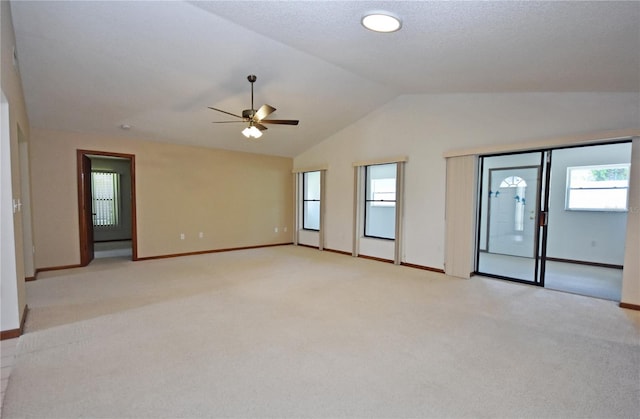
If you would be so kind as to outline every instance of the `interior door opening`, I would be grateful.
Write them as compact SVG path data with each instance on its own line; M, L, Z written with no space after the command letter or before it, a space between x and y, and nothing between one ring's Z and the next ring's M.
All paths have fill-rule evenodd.
M539 166L528 167L524 166L519 168L489 169L489 183L490 187L487 213L488 223L487 252L524 257L534 257L536 187L539 177Z
M135 212L135 156L126 154L82 150L78 150L78 182L81 265L86 267L94 258L113 257L125 257L137 261L137 249Z
M477 271L487 275L496 276L534 284L542 285L540 273L541 269L540 247L537 242L540 235L539 217L540 207L544 202L541 196L542 190L542 178L546 155L542 151L516 154L483 157L481 161L480 216L478 239Z
M480 156L476 274L526 283L578 294L619 301L621 296L626 226L628 178L631 155L631 141L622 141L614 143L559 148L532 152Z

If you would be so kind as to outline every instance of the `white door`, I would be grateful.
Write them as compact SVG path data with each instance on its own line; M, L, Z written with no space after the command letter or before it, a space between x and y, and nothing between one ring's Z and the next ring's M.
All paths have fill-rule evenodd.
M539 167L517 167L513 168L498 168L490 170L490 186L488 212L488 235L487 252L492 253L532 258L535 256L536 208L539 177Z

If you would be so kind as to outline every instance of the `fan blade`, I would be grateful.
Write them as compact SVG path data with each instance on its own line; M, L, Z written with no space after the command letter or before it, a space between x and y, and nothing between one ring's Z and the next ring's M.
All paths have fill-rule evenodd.
M236 121L214 121L211 123L244 123L248 122L243 120L240 120Z
M263 131L267 130L267 127L266 127L260 123L254 122L253 125L261 131Z
M258 121L259 121L266 117L277 109L267 104L264 104L259 108L255 114L254 119Z
M243 117L226 111L219 109L211 107L207 107L210 109L227 114L238 118L244 119Z
M296 120L277 120L273 119L275 120L261 120L260 122L263 124L274 124L293 125L298 125L300 121Z

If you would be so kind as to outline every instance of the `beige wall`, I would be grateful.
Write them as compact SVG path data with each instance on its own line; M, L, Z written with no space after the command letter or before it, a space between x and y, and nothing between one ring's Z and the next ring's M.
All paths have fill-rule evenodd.
M29 124L26 111L20 76L17 68L13 64L13 52L15 40L9 2L3 0L0 4L1 32L1 44L0 48L1 56L1 86L9 107L9 131L10 141L9 146L10 154L11 176L10 182L2 181L2 187L10 187L12 199L23 201L20 171L20 155L18 137L18 126L22 130L23 136L22 140L29 141ZM26 303L26 297L24 280L25 274L24 264L25 256L23 250L23 212L18 210L13 216L13 222L14 238L13 243L14 251L7 252L6 248L2 248L2 260L8 255L15 256L15 273L9 278L4 275L2 279L3 291L8 284L12 292L2 294L2 330L10 330L19 328ZM3 207L6 202L2 202Z
M143 140L136 140L70 132L33 130L31 155L34 232L36 247L36 265L38 269L79 264L80 260L78 219L76 149L131 154L135 155L136 203L138 257L141 258L229 248L287 243L292 242L293 190L291 179L292 159L286 158L176 145ZM180 234L185 234L185 240L180 240ZM200 231L205 235L199 239Z

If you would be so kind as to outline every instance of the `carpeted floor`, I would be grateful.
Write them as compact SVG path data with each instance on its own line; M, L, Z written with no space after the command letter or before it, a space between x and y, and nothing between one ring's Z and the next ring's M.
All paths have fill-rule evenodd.
M640 414L640 312L620 309L617 303L479 277L464 281L434 273L294 246L285 246L223 253L137 262L120 259L99 259L86 268L46 273L27 285L29 312L25 333L18 343L15 366L9 380L2 413L3 418L82 418L337 417L433 417L638 418Z

